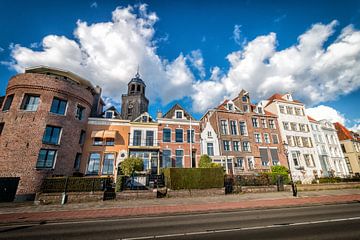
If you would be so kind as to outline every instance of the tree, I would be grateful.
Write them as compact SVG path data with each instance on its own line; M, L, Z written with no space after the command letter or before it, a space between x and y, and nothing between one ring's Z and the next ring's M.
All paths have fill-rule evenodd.
M199 168L214 168L221 167L221 165L217 163L213 163L211 158L207 155L205 154L200 157L199 166L198 164Z
M289 172L289 170L284 166L278 165L280 166L272 166L271 168L271 172L275 173L284 174L288 174Z
M142 159L135 157L131 157L124 159L124 160L121 164L121 169L123 174L127 176L131 176L135 171L142 171L144 166L143 161Z

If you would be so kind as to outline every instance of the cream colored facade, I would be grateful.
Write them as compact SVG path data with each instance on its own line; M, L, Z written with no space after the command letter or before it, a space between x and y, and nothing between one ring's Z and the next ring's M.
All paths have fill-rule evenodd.
M360 141L347 139L349 140L341 140L340 143L345 156L345 161L349 169L349 173L352 175L360 175Z

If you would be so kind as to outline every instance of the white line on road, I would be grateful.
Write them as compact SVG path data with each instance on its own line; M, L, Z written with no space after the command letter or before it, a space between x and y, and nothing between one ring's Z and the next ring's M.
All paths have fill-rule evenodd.
M239 231L254 230L272 228L278 228L292 226L309 225L322 223L339 222L356 220L360 220L360 216L358 217L342 218L336 219L332 219L313 221L302 222L292 223L281 225L271 225L261 226L247 227L239 228L211 230L205 231L194 232L182 233L178 233L162 235L157 235L145 236L128 238L118 239L116 240L134 240L149 239L164 238L177 237L193 235L197 235L210 234L219 233L232 232Z

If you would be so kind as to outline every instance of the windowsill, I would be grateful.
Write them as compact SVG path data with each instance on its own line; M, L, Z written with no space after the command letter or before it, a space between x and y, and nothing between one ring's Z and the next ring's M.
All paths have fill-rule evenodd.
M57 116L64 116L65 118L66 114L64 114L56 113L52 112L48 112L51 114Z
M2 110L3 113L9 112L11 110L9 109L7 110Z
M37 110L32 110L20 109L21 112L37 112Z
M60 146L60 144L58 143L54 144L56 143L42 142L44 144L54 146Z
M55 169L53 167L49 168L47 168L43 167L45 168L37 167L36 166L35 170L40 171L44 171L44 170L48 171L52 171Z

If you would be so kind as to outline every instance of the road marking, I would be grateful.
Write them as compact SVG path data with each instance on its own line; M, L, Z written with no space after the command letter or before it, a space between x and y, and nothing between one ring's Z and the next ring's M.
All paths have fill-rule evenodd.
M203 231L196 232L180 233L169 234L159 235L155 235L136 237L117 239L115 240L134 240L149 239L164 238L177 237L195 235L211 234L218 233L233 232L238 231L255 230L273 228L279 228L291 226L296 226L307 225L323 223L338 222L357 220L360 220L360 216L358 217L342 218L336 219L332 219L313 221L302 222L292 223L280 225L277 224L273 225L259 226L249 227L238 228L224 229L218 229Z

